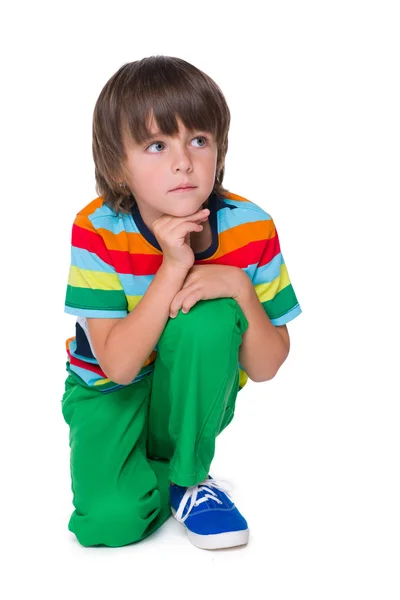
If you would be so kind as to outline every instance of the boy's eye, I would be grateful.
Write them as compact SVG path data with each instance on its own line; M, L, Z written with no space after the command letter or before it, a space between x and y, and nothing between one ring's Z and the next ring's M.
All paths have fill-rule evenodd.
M204 146L207 142L207 138L203 136L199 136L193 139L198 140L202 140L203 142L200 147Z
M161 146L165 145L161 142L155 142L153 143L146 148L146 150L150 150L150 148L154 147L152 146L158 147L156 146ZM156 153L159 151L157 150L153 151L155 152L151 151L151 152Z
M160 149L160 146L164 146L164 143L160 141L156 141L149 145L146 149L147 150L148 150L152 153L158 153ZM202 143L198 146L196 147L203 147L207 142L207 138L204 136L197 136L192 140L202 140ZM153 150L149 150L154 147L156 148Z

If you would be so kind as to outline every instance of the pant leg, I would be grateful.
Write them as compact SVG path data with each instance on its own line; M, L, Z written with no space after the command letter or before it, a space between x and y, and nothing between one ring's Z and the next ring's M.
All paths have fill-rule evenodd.
M248 326L247 319L237 302L231 298L219 298L199 302L185 315L180 310L176 317L168 321L158 344L158 352L153 373L149 410L148 431L148 456L170 459L170 479L181 486L194 485L206 478L215 452L215 438L232 420L239 387L239 373L238 358L242 337Z
M148 378L119 390L105 394L94 389L83 386L70 374L66 381L62 404L63 416L70 428L70 461L74 511L67 526L83 546L100 545L121 546L143 539L162 525L170 515L169 496L169 475L167 463L147 460L146 447L148 403L150 394L150 382Z

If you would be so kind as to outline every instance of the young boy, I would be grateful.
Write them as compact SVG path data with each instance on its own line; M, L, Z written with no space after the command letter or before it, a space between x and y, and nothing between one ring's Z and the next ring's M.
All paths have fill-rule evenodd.
M71 472L74 510L68 526L82 545L121 546L144 539L164 523L171 514L186 527L190 541L201 548L212 549L247 544L249 533L247 523L220 482L209 476L217 436L234 417L236 397L249 378L258 383L273 378L289 353L289 339L286 324L301 313L280 248L278 236L272 217L253 202L226 190L222 185L230 119L230 112L220 88L205 74L182 59L154 55L121 67L107 82L96 103L93 120L93 152L98 196L77 214L72 228L72 252L65 311L77 316L75 336L67 339L67 375L62 403L63 416L70 428Z

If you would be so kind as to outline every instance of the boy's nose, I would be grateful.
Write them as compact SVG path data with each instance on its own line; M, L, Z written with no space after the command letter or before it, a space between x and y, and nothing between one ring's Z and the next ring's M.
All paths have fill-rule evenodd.
M181 171L186 171L192 168L192 164L190 156L188 151L183 149L178 149L175 153L173 159L172 166L174 171L180 170Z

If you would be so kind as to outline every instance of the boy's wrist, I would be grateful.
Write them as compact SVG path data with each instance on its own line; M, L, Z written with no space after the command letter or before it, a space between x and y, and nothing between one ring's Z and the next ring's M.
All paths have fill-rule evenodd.
M169 281L183 282L185 280L190 269L188 269L182 266L175 265L171 263L163 262L159 268L157 272L158 273Z

